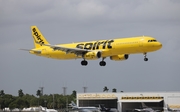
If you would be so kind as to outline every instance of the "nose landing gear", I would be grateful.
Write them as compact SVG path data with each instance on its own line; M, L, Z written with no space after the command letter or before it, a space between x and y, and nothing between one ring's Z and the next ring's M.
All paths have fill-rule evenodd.
M144 53L144 61L148 61L148 58L146 57L147 55L147 53Z

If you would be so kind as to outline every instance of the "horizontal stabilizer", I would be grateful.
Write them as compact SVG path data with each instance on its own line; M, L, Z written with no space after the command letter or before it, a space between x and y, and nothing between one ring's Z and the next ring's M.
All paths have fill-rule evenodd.
M19 50L30 51L28 52L34 51L32 52L36 53L40 54L41 52L41 50L28 49L21 49Z

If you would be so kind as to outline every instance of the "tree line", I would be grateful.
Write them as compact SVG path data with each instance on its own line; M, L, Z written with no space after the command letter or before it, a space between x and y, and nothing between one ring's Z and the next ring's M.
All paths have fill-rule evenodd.
M36 96L28 94L24 94L22 89L18 90L18 96L14 96L9 94L5 94L4 90L1 90L0 93L0 109L4 109L5 107L9 107L11 109L17 108L21 109L25 108L41 106L49 108L59 109L63 109L67 107L71 102L72 101L74 101L75 103L76 97L76 91L74 90L71 95L53 94L48 94L50 95L45 94L43 95L41 90L37 90L36 95ZM108 92L109 89L108 89L106 85L103 89L103 92ZM114 87L112 90L112 92L116 92L117 91Z
M40 90L38 90L36 96L28 94L24 94L22 89L21 88L18 92L18 96L14 96L9 94L5 94L3 89L0 92L0 109L2 109L6 107L9 107L11 109L17 108L21 109L25 108L41 106L49 108L60 109L66 108L67 105L70 104L71 101L73 101L75 102L76 95L76 91L73 91L71 95L54 94L50 94L50 95L45 94L43 95Z

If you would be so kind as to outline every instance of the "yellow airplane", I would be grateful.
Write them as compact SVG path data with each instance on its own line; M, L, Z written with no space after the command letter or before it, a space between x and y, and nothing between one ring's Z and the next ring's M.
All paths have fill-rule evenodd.
M37 27L38 26L31 26L32 36L34 40L34 42L35 48L29 50L27 49L22 49L20 50L25 50L30 52L32 54L36 54L34 55L50 58L63 60L74 59L82 58L81 65L85 66L89 63L85 60L93 60L101 58L103 59L99 63L100 66L105 66L106 64L107 63L103 60L107 57L110 57L111 60L118 61L127 60L130 54L135 54L140 53L144 54L144 61L148 61L147 54L148 52L152 52L158 50L162 47L162 46L163 45L154 38L147 36L143 36L127 38L121 38L105 40L92 41L86 42L82 42L65 44L51 45L44 37L40 31Z

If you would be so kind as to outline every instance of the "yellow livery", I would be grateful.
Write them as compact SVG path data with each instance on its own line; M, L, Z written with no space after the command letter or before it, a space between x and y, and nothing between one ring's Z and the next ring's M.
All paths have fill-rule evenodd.
M148 52L152 52L158 50L162 47L162 44L155 39L155 38L147 36L143 36L127 38L121 38L105 40L101 40L85 42L81 42L65 44L51 45L44 37L40 31L36 26L31 26L32 37L33 37L35 48L30 50L24 49L21 50L26 50L35 55L50 58L63 60L74 59L82 58L81 65L85 66L88 64L87 60L93 60L101 58L103 60L98 63L100 66L104 66L107 64L104 60L106 57L110 57L111 60L118 61L127 60L130 54L135 54L140 53L144 54L144 61L148 61L148 58L146 57Z

